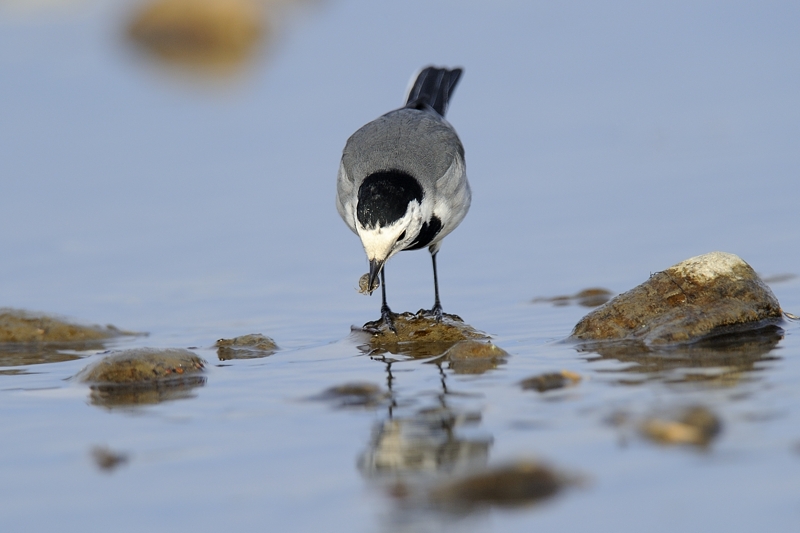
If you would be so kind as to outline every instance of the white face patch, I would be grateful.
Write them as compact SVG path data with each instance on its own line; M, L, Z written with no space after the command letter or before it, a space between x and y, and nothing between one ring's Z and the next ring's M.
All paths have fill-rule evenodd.
M356 229L366 253L368 260L386 261L393 255L411 244L418 237L422 224L422 213L418 202L412 201L403 217L390 225L371 229L365 228L356 220Z

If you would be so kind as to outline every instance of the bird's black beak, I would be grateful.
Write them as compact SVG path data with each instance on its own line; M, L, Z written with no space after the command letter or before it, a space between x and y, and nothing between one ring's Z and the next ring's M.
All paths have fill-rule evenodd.
M385 261L375 260L369 260L369 271L368 286L370 295L377 287L377 279L383 268Z

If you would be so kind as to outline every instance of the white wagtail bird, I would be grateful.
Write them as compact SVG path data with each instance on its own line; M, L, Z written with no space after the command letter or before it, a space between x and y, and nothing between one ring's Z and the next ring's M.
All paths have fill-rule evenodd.
M349 138L344 149L337 180L337 209L346 224L360 237L369 262L368 293L372 294L380 274L382 294L381 316L384 322L394 331L391 309L387 306L384 268L386 261L399 251L420 249L427 246L432 256L435 298L431 312L438 321L442 319L442 309L439 297L436 258L443 238L456 228L466 215L471 203L471 193L465 170L464 149L454 129L444 118L449 100L462 73L460 68L450 70L429 66L419 73L408 94L405 106L390 112L363 126Z

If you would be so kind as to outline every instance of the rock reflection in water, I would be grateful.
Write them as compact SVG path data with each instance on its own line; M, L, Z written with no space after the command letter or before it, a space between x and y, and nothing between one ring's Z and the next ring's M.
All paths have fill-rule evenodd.
M746 332L739 332L706 339L695 343L662 348L648 347L640 343L618 342L581 343L575 347L580 352L593 353L598 355L587 357L588 361L613 359L624 362L637 363L626 368L622 372L644 375L648 379L660 379L670 382L707 382L723 386L729 386L737 384L743 376L760 370L755 363L777 360L778 357L769 355L783 337L785 332L780 326L768 325L762 328ZM691 369L719 369L719 372L691 372ZM674 370L685 370L678 378L673 375Z
M6 367L32 365L70 361L79 359L93 352L106 349L102 341L91 341L93 342L69 343L38 343L8 344L0 345L0 366ZM88 352L83 355L79 352Z
M92 405L109 408L122 407L131 407L141 405L151 405L174 400L187 399L195 397L194 389L201 386L205 385L207 379L203 376L187 376L187 377L150 383L130 384L98 384L89 386L91 390L90 399Z

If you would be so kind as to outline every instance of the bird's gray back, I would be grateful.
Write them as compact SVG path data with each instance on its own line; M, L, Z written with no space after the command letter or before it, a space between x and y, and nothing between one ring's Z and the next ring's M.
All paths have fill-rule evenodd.
M434 185L437 179L444 175L458 154L463 160L463 147L454 130L445 120L431 112L402 108L386 114L360 128L348 139L343 154L342 163L353 186L357 187L364 178L377 171L398 170L408 173L424 184Z

